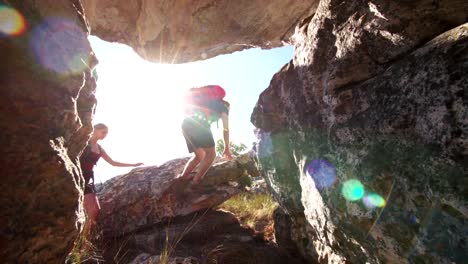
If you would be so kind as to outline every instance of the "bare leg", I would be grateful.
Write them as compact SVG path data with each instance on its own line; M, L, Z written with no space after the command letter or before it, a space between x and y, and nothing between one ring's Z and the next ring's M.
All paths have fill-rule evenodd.
M194 184L198 184L211 166L216 156L215 147L210 147L212 148L205 148L204 150L206 154L204 158L200 163L198 171L194 177L193 182Z
M195 156L192 157L187 163L181 175L180 174L180 178L184 179L188 179L189 177L189 175L195 168L205 157L205 153L204 149L200 148L195 150Z
M89 193L84 195L84 199L83 204L87 217L84 229L84 236L88 239L89 239L94 226L96 224L100 209L100 207L96 194L92 193Z

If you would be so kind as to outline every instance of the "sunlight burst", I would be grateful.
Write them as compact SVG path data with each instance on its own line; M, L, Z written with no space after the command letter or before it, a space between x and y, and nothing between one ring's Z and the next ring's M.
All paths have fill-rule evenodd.
M261 91L267 87L274 73L292 58L293 48L282 49L282 56L272 57L274 51L264 51L259 49L220 56L207 60L181 64L161 64L148 62L138 56L132 48L123 44L106 42L90 35L89 40L99 62L95 69L98 75L97 88L95 95L98 101L93 123L105 123L109 128L108 136L100 143L113 159L125 162L142 162L148 165L157 165L169 160L189 155L181 129L184 107L184 94L189 88L215 84L223 87L227 93L225 99L231 103L231 112L229 116L231 141L249 144L254 141L253 126L250 122L250 115ZM129 171L131 169L113 167L100 160L96 169L97 181L99 182ZM215 140L222 137L222 129L213 124L212 130Z

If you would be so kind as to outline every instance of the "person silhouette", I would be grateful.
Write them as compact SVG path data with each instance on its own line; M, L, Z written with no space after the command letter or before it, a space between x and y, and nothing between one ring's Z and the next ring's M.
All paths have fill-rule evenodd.
M83 205L87 218L85 225L85 232L86 236L90 232L97 221L100 209L99 202L96 195L94 175L93 169L97 162L102 157L107 162L113 166L122 167L133 167L143 165L143 163L126 163L114 161L98 143L98 141L104 139L108 133L108 128L105 124L99 123L94 126L94 130L90 140L80 156L80 166L85 181L84 192L84 198Z
M216 85L209 85L198 88L191 88L188 92L186 96L185 113L185 117L182 123L182 130L189 152L195 154L187 163L179 177L185 180L192 180L192 184L197 184L201 181L208 170L211 166L216 156L215 144L210 125L221 118L223 126L224 150L224 156L230 161L232 157L229 147L229 109L230 105L227 101L223 100L225 93L224 89ZM191 172L198 166L196 174Z

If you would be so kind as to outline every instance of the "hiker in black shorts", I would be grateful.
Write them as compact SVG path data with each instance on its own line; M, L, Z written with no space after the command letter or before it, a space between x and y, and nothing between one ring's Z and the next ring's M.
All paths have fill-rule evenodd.
M93 169L97 162L102 157L107 162L113 166L122 167L133 167L143 165L143 163L125 163L114 161L98 143L98 141L104 139L107 135L108 131L108 127L101 123L95 125L92 136L80 157L80 166L85 180L83 205L87 218L84 232L86 237L87 235L95 224L97 220L100 209L100 206L96 194L94 183L94 173Z
M187 144L188 149L190 153L195 153L195 156L190 159L186 165L182 173L179 177L183 179L188 180L193 178L192 182L197 185L202 179L212 164L216 155L215 144L210 127L212 123L221 119L223 127L223 135L225 148L224 153L226 159L231 160L232 156L229 149L229 127L228 123L229 103L223 100L225 93L224 89L216 85L211 85L198 88L193 88L189 90L186 100L185 114L185 118L182 123L182 131ZM198 171L191 177L191 172L198 166Z

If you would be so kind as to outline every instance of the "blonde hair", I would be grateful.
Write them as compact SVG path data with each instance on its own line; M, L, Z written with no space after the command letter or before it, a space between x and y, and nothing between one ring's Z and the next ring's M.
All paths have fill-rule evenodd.
M97 123L99 124L94 125L94 130L97 130L108 129L108 127L106 125L102 123Z

